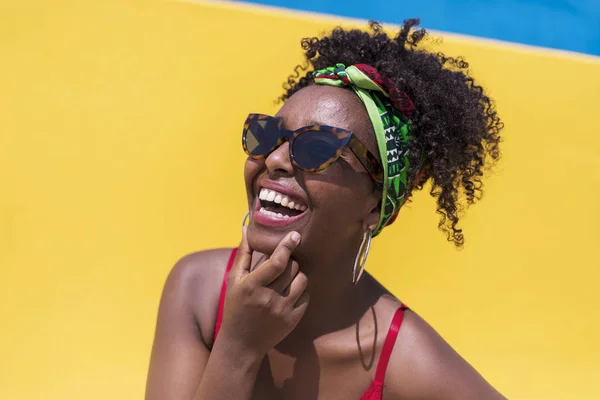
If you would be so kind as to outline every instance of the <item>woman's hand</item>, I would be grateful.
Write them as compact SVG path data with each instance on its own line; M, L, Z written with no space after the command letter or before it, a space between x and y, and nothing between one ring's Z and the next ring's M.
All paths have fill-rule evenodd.
M294 329L307 309L309 296L305 290L307 286L307 277L299 269L297 262L291 259L291 255L300 242L300 234L296 232L289 232L278 245L270 258L251 271L252 250L249 245L246 236L246 229L244 226L241 244L229 275L222 324L218 339L227 340L229 345L251 352L260 357L282 340Z

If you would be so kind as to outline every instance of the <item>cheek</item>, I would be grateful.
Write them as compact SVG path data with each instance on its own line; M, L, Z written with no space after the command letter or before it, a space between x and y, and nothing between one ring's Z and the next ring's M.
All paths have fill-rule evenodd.
M255 160L248 158L244 165L244 178L248 200L250 202L253 196L254 192L254 183L260 173L264 168L264 161L260 160Z
M264 160L255 160L248 157L244 165L244 178L247 185L251 185L260 171L264 168Z
M353 171L338 164L334 164L329 168L318 175L307 175L306 185L316 212L323 212L329 215L338 214L362 216L366 209L365 205L370 203L370 199L372 196L372 187L371 178L366 174L360 173Z

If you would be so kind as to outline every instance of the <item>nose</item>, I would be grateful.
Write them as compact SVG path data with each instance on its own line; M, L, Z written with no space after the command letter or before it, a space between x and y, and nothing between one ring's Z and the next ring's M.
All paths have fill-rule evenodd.
M265 160L265 164L268 172L271 177L284 176L294 175L294 167L290 159L289 148L289 143L290 142L286 141L272 152Z

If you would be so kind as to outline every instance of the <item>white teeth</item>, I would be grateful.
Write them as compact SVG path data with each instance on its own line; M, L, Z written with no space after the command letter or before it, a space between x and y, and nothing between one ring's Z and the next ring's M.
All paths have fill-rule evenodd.
M288 197L284 195L268 189L262 188L259 193L259 199L276 203L293 210L298 210L302 212L308 208L306 206L301 204L297 204L293 201L291 201Z
M275 213L271 211L266 210L263 206L259 210L260 213L271 217L274 218L284 219L288 219L290 217L287 215L283 215L280 213Z

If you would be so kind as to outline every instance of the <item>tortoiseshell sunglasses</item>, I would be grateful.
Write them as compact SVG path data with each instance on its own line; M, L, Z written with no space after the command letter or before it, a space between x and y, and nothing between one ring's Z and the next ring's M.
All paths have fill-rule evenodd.
M315 125L303 127L294 131L284 129L282 120L262 114L249 114L244 126L242 137L242 145L245 152L253 159L264 159L284 142L288 140L290 159L294 166L302 171L313 172L322 171L338 159L346 146L350 149L379 186L383 180L383 171L381 165L375 156L350 131L339 128L321 125Z

